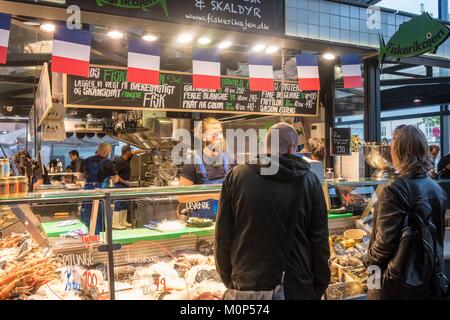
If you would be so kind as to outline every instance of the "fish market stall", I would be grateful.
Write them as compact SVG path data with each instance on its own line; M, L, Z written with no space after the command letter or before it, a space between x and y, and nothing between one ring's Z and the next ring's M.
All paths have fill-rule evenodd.
M151 216L144 226L125 230L112 230L110 221L105 218L106 228L98 235L89 234L87 229L79 225L73 217L53 216L52 221L43 222L39 215L32 212L37 206L42 212L47 204L60 204L62 212L65 205L79 200L113 204L117 200L137 203L142 200L158 203L158 199L176 201L177 196L220 192L220 185L185 187L135 188L88 192L79 190L76 194L35 194L19 199L2 201L3 212L7 212L8 222L13 218L7 207L14 213L23 229L1 235L0 275L2 298L7 299L150 299L220 299L225 289L215 269L213 246L214 224L196 219L178 219L176 208L171 211L164 208L170 214L158 213L158 205L154 209L157 214ZM356 220L352 214L329 214L330 243L333 254L329 264L335 275L325 298L330 299L345 299L359 296L365 292L365 274L358 260L366 249L367 237L360 238L346 234L347 230L356 228Z

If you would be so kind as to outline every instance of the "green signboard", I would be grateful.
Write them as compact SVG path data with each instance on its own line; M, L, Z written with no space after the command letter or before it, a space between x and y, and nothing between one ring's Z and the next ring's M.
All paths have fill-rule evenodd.
M430 52L431 53L435 53L437 49L450 35L450 30L446 25L432 18L428 13L425 12L418 16L414 17L410 20L401 24L398 30L386 44L382 36L380 34L380 44L379 61L381 66L386 57L391 57L400 60L401 58L414 57Z
M88 78L69 75L65 77L65 107L107 109L136 110L155 109L162 111L228 113L268 115L282 114L292 116L317 116L318 112L319 96L319 91L300 91L297 82L289 81L283 82L275 81L275 92L256 92L250 91L248 78L242 78L221 76L221 90L212 90L194 89L192 85L192 74L176 72L160 72L160 85L149 85L127 82L127 68L91 65Z

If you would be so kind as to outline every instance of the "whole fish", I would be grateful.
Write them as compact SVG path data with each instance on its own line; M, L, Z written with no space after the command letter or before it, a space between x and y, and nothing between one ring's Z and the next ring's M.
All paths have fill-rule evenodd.
M428 52L435 53L437 49L450 35L450 30L445 24L433 19L426 11L420 15L415 17L401 24L398 30L390 39L386 45L384 39L380 34L380 40L379 63L381 67L386 57L390 57L394 58L398 61L402 58L418 56Z

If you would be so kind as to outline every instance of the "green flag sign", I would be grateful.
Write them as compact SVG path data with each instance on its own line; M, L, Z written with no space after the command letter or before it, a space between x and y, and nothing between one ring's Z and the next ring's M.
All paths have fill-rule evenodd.
M444 24L432 18L428 13L425 12L420 15L415 17L408 21L401 24L398 30L386 44L382 36L380 34L380 43L379 60L381 66L387 56L394 58L398 61L402 58L413 57L428 53L436 53L437 48L450 36L450 29Z

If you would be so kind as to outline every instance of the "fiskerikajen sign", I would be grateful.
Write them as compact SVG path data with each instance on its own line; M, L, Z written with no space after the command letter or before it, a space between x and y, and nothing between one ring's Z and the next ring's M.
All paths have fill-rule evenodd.
M160 6L167 17L168 17L168 13L167 0L136 0L132 1L128 0L96 0L97 7L106 7L110 6L119 8L132 9L141 9L144 11L149 11L152 7L156 6Z
M284 24L283 13L284 1L278 0L222 0L218 1L212 0L66 0L67 5L78 5L82 10L101 13L145 19L193 24L250 32L284 34Z
M450 35L450 29L444 24L432 18L428 13L424 12L422 15L417 16L406 22L401 24L398 30L386 44L382 36L380 36L380 44L379 61L381 66L386 57L392 57L398 60L404 58L418 56L428 52L435 53L437 49Z

